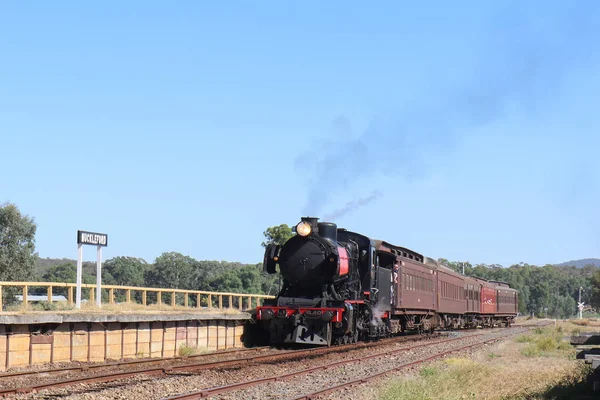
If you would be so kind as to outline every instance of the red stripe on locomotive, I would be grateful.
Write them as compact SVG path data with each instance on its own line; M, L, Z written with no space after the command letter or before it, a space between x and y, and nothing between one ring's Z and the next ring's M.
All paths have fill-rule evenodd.
M330 322L341 322L343 317L344 309L342 308L324 308L304 307L294 308L288 307L266 306L257 307L257 312L256 316L257 320L262 320L262 312L268 310L273 312L275 318L287 318L297 313L304 314L314 312L319 312L319 315L323 314L328 311L332 312L333 316ZM286 312L284 317L284 315L280 315L280 311Z
M349 259L348 254L346 249L342 247L338 247L339 261L339 275L342 276L347 275L349 271Z

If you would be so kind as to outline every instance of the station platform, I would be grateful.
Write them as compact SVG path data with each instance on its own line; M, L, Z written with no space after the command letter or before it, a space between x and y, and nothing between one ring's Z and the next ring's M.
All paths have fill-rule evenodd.
M250 317L249 313L233 310L210 312L194 310L189 312L154 312L94 313L76 312L0 313L0 371L39 364L71 362L102 362L112 360L179 356L181 351L190 348L195 351L212 350L219 350L243 347L242 338L244 324Z

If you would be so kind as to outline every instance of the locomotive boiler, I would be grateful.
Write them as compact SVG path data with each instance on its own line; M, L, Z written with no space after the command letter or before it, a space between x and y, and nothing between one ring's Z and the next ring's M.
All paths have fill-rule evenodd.
M464 327L510 325L517 313L517 292L505 283L463 276L431 259L412 250L341 228L331 222L319 222L318 218L304 216L294 228L295 235L282 245L270 244L266 247L263 263L264 272L271 274L279 273L282 279L280 291L274 299L268 299L253 311L248 336L252 337L252 343L332 345L380 338L408 331L432 331L436 328L460 329ZM490 299L481 303L482 293Z

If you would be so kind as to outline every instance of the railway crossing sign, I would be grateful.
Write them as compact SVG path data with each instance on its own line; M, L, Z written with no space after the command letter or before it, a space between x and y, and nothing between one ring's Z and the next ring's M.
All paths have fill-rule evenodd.
M84 231L78 230L77 233L78 252L77 273L76 300L76 308L80 310L81 304L82 266L83 258L83 245L97 245L97 258L96 281L96 305L101 306L101 273L102 251L102 247L106 247L108 244L108 238L107 234Z

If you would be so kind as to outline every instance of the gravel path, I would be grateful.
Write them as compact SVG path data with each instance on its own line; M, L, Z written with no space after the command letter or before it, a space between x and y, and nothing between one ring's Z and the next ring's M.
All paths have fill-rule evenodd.
M41 393L10 396L14 399L48 398L85 399L157 399L183 393L255 379L281 375L317 366L326 365L343 360L358 358L377 353L383 353L398 349L411 347L412 343L393 343L380 346L353 350L341 353L334 353L301 360L265 363L201 371L197 374L183 373L166 377L137 377L104 384L80 385L68 388L46 390ZM349 381L450 350L519 331L513 328L471 332L452 333L449 337L460 337L460 340L444 342L447 338L424 342L427 346L356 363L315 372L279 382L263 384L234 392L217 395L211 398L220 400L247 399L288 399L313 392L322 388ZM351 389L332 394L329 398L347 397L355 391Z

